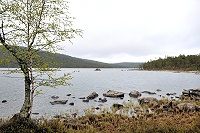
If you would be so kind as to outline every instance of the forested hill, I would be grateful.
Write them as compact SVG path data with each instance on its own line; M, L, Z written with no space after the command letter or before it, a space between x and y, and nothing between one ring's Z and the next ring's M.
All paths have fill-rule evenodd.
M143 69L148 70L176 70L191 71L195 71L200 70L200 54L196 55L180 55L177 57L167 57L164 59L159 58L158 60L150 61L143 64Z
M116 65L112 64L109 64L95 61L83 59L77 58L62 54L55 54L55 55L48 52L40 51L39 54L43 62L48 62L50 63L50 67L70 68L106 68L121 67ZM17 62L12 58L6 59L8 58L8 54L7 53L5 57L1 52L0 55L0 67L5 67L14 68L18 67Z
M84 59L77 58L62 54L55 54L57 55L53 56L53 63L54 61L56 65L57 63L57 67L64 68L108 68L121 67L113 64L109 64L96 61ZM41 52L38 54L42 57L44 57L48 55L50 53L45 52Z
M70 68L133 68L136 66L132 67L131 66L130 64L134 64L135 63L117 64L112 64L104 63L96 61L84 59L77 58L62 54L55 54L55 55L51 53L43 51L41 51L38 53L43 61L44 62L48 62L50 63L50 67ZM16 61L12 58L11 58L10 54L6 53L3 54L0 50L0 67L3 68L15 68L19 67Z

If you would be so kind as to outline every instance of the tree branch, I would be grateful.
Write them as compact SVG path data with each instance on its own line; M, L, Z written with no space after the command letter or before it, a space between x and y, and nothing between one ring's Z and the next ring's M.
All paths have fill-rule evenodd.
M0 33L0 40L3 45L16 59L21 68L21 69L25 75L26 74L28 73L28 68L27 70L28 66L26 62L24 61L26 60L21 59L18 55L16 49L15 51L14 47L9 46L5 41L5 39L6 41L4 32L3 27L3 22L2 20L1 31L3 33Z
M43 0L42 3L42 10L40 11L39 20L38 24L36 24L36 29L34 30L36 30L33 36L32 40L30 44L30 48L31 48L35 40L37 33L38 35L38 30L40 27L41 22L42 18L42 16L44 9L45 4L45 0Z
M3 28L3 21L2 19L1 31L2 33L0 35L0 39L1 43L5 43L5 36Z

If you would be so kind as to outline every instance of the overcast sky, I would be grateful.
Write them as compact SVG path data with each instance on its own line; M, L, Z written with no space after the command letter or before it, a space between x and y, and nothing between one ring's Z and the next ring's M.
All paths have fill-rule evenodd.
M143 62L155 59L159 57L172 56L176 56L180 54L200 54L200 0L69 0L70 4L69 4L71 15L77 19L74 22L74 27L84 30L83 38L79 37L73 40L73 45L67 42L61 44L67 44L64 51L62 53L72 56L86 59L90 59L109 63L120 62Z

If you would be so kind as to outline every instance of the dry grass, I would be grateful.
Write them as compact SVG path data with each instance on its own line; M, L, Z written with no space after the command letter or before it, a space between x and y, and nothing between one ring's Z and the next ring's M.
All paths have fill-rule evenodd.
M29 121L24 121L15 123L11 123L1 120L0 121L1 126L0 128L0 132L23 133L23 132L42 133L84 133L94 133L98 132L107 133L119 133L123 132L128 133L178 133L191 133L200 131L200 112L189 112L167 111L163 111L162 106L158 107L158 103L151 103L148 105L139 106L130 102L128 103L123 103L124 107L120 110L109 109L101 110L97 115L93 111L87 111L87 115L75 118L67 116L63 116L57 119L46 120L45 119L41 122L31 120ZM169 100L164 99L159 101L159 105L165 105L169 103ZM154 109L152 113L146 110L149 108ZM181 101L177 101L177 103L172 103L176 104Z

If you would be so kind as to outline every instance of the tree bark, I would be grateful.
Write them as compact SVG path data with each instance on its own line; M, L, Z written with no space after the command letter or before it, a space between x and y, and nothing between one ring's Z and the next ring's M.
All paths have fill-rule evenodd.
M23 105L20 111L20 113L21 117L28 118L30 117L31 111L31 106L32 108L31 101L31 87L30 89L31 82L29 78L29 76L25 75L25 96Z

